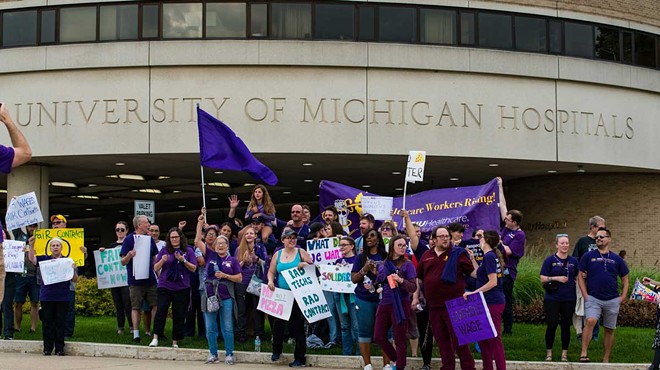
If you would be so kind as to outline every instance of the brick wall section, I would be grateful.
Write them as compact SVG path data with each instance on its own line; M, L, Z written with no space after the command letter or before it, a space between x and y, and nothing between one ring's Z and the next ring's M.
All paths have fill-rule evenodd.
M602 216L613 234L611 247L613 251L626 250L629 265L660 268L660 247L657 241L660 222L660 175L646 174L575 174L571 175L541 176L505 181L504 188L509 209L519 209L524 213L523 228L527 234L531 252L535 255L549 255L554 249L554 236L559 233L569 233L572 254L573 246L577 239L588 232L588 219L595 215Z

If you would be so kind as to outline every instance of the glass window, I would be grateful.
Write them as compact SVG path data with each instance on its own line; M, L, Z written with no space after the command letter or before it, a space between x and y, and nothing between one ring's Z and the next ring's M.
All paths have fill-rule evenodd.
M655 54L656 48L655 41L656 37L652 35L648 34L640 33L635 33L634 39L635 55L635 59L634 61L635 65L650 67L656 67L656 63Z
M159 35L159 5L144 5L142 8L142 38L157 38Z
M475 17L473 13L460 12L460 33L461 39L460 43L464 45L474 45L476 41L475 33Z
M375 40L375 7L361 6L357 9L359 9L359 35L358 39L361 41L370 41Z
M213 38L246 38L246 3L207 3L206 8L206 37Z
M6 47L11 46L15 46L36 45L37 39L37 11L17 11L15 12L7 12L3 13L2 21L2 45Z
M633 45L632 37L632 33L630 32L622 32L622 40L623 48L622 61L625 63L632 63L632 43Z
M354 5L341 5L319 4L315 6L315 31L314 36L318 39L347 40L353 40L355 32L354 29Z
M558 54L562 53L562 23L559 21L550 20L549 23L549 49L550 53Z
M40 43L55 43L56 23L56 10L45 10L41 12L41 22Z
M597 58L615 61L620 61L620 52L619 31L615 29L603 27L595 27L595 54Z
M416 22L416 12L415 8L397 7L381 6L379 9L379 41L412 43L417 41Z
M593 57L593 27L589 25L569 22L565 22L565 32L564 37L565 51L566 55L571 56L591 58Z
M492 48L511 49L513 48L512 32L512 21L510 15L487 13L478 13L479 41L479 46Z
M264 37L268 36L267 17L267 4L250 4L251 12L251 37Z
M272 37L276 38L293 39L311 39L311 4L298 4L274 3L272 6Z
M454 11L431 9L420 9L420 42L425 43L450 44L456 44L456 12Z
M546 20L542 18L518 16L514 17L515 23L515 29L516 49L525 51L538 52L545 52L547 49L546 24Z
M74 8L64 8L60 9L60 31L59 36L60 42L71 42L96 41L96 7L76 7Z
M162 4L163 14L163 38L171 38L175 39L186 38L202 38L202 3L187 3L185 4Z
M132 40L137 39L138 31L138 5L119 5L117 6L100 6L100 27L99 40Z

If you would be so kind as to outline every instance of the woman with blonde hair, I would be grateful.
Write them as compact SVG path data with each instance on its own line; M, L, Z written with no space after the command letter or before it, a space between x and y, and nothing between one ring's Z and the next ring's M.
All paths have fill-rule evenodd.
M261 240L265 242L267 241L272 232L273 221L275 220L275 207L273 203L266 187L259 184L253 188L251 197L245 217L246 224L252 223L252 218L261 217L264 221L264 225L261 231ZM244 228L241 232L245 232Z
M253 330L255 338L257 336L263 341L265 336L264 327L264 321L265 317L263 312L256 309L259 300L258 296L248 293L247 288L254 274L265 281L263 274L264 268L263 264L266 259L266 249L263 243L258 242L256 232L252 227L248 226L245 231L236 251L236 257L240 265L242 272L242 280L235 285L238 316L237 321L237 327L238 343L244 343L246 339L247 322L251 312L254 316L254 325Z

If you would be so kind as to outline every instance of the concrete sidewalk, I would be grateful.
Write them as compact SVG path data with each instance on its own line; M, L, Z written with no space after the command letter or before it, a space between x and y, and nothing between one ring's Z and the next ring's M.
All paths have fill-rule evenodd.
M197 368L203 364L208 354L207 350L164 347L155 347L77 342L67 342L65 349L68 357L42 356L42 341L11 340L0 341L0 352L6 352L1 355L0 369L35 369L47 363L48 370L71 369L105 369L126 366L140 366L141 370L177 368L182 369ZM584 364L578 363L507 361L507 370L647 370L650 364L612 364L594 363ZM283 354L277 363L270 362L270 353L235 352L236 365L231 369L254 369L256 364L264 364L257 367L275 369L287 366L293 359L292 354ZM356 356L310 355L306 358L309 367L318 367L330 370L341 369L362 369L362 359ZM420 358L409 358L407 369L412 370L418 369L423 365ZM381 358L372 356L372 364L377 365L382 364ZM433 359L432 368L439 369L440 365L439 359ZM481 369L481 362L477 360L477 368ZM456 369L460 369L458 362Z

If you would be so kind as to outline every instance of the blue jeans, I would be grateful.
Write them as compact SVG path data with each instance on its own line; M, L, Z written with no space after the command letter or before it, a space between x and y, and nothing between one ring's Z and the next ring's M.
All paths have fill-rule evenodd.
M350 299L348 294L338 293L333 293L334 300L337 307L337 311L340 312L339 318L341 327L342 341L342 355L352 355L358 353L354 353L358 337L358 325L356 305L350 303ZM349 312L346 313L341 313L341 301L343 298Z
M362 300L356 296L355 298L357 314L361 317L358 323L358 342L363 343L371 343L373 338L376 312L379 302L375 302Z
M233 300L230 298L222 300L223 305L220 310L212 313L204 312L206 336L209 347L210 354L214 356L218 356L218 346L217 342L218 336L218 331L217 320L219 316L220 328L224 341L226 355L233 355L234 345L233 314Z
M334 293L327 291L323 291L326 300L329 308L329 310L332 316L326 319L329 327L329 338L330 342L337 343L339 342L337 326L338 322L340 321L338 313L339 309L335 304Z

